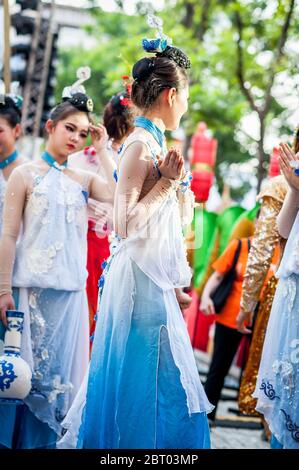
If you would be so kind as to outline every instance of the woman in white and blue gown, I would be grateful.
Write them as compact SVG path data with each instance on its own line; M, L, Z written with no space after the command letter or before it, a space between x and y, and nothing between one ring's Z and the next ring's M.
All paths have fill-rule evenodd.
M271 447L276 448L299 449L299 217L298 213L299 201L299 155L294 153L287 145L281 144L280 149L280 167L290 187L278 219L278 226L281 236L288 239L284 253L277 275L279 281L275 296L267 329L254 397L258 399L256 409L263 414L272 434Z
M181 311L187 299L181 288L190 284L191 272L187 262L182 230L181 217L192 219L193 194L188 187L188 177L184 177L183 158L177 150L171 150L166 154L164 131L177 128L182 115L187 111L188 83L186 70L190 65L188 58L180 49L164 44L165 48L150 58L146 57L138 61L133 68L132 100L141 112L135 123L135 129L125 142L120 158L114 210L115 237L111 245L111 254L100 281L99 316L96 329L89 373L63 424L66 430L58 448L208 448L210 444L207 414L213 407L208 401L200 381L187 330Z
M78 390L87 369L89 357L89 326L87 301L85 287L87 274L86 267L87 204L88 196L103 202L112 202L115 185L113 174L114 165L110 157L103 161L110 186L96 174L69 168L67 164L68 155L84 147L89 132L96 149L102 145L101 128L93 125L90 114L92 103L80 85L66 89L66 99L53 110L46 126L48 137L45 151L38 160L21 165L13 171L8 182L4 204L3 231L0 243L0 302L1 320L6 325L6 310L15 308L24 312L24 330L22 334L21 355L29 364L33 373L32 388L23 405L0 404L0 443L2 447L15 448L54 448L61 433L61 422L67 413Z

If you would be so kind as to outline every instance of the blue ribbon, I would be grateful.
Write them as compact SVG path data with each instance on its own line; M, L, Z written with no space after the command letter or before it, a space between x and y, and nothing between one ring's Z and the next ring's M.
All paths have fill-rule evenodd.
M165 137L163 132L151 121L143 116L137 116L134 121L135 127L139 127L143 128L152 134L152 135L161 148L163 148L164 141Z
M4 169L17 159L18 155L19 155L17 150L16 150L4 160L0 162L0 169Z
M50 166L54 168L59 171L60 171L64 170L67 166L67 160L60 165L46 150L41 156L42 159Z

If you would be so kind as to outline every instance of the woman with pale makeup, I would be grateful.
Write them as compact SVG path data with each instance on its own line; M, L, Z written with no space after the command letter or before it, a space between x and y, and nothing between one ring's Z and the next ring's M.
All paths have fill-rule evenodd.
M126 140L120 158L114 208L114 226L115 234L110 257L100 281L99 312L88 377L63 424L67 431L57 446L61 448L77 447L86 448L207 448L211 444L206 413L213 408L207 399L200 381L187 330L181 310L186 299L182 288L191 282L191 271L187 261L182 230L180 207L191 207L194 199L186 181L183 157L175 148L167 152L164 131L176 129L188 107L188 81L186 69L190 66L189 58L179 49L163 43L164 49L145 49L156 55L142 58L133 67L132 101L139 110L134 130Z
M24 312L24 329L22 336L21 356L26 360L32 371L32 388L23 405L0 405L0 446L10 448L54 448L61 431L61 422L70 407L86 371L89 357L89 331L88 310L85 286L87 275L86 265L87 205L88 197L104 202L112 202L115 184L110 158L103 157L101 163L106 172L105 181L96 174L68 167L68 155L85 147L87 137L90 133L95 149L101 148L103 136L102 129L92 123L90 113L92 102L84 93L71 90L70 96L54 108L45 126L47 138L45 151L38 160L29 162L14 169L7 184L4 206L2 237L0 241L0 309L2 323L6 325L6 311L12 309Z

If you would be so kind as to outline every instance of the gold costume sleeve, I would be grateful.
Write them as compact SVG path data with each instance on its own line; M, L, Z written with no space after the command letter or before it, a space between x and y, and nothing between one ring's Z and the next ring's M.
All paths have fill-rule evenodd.
M276 219L280 211L282 204L281 202L270 197L264 197L259 217L257 221L254 235L249 255L242 288L241 310L245 312L253 312L259 299L262 288L270 266L276 244L279 242L280 238L276 222Z

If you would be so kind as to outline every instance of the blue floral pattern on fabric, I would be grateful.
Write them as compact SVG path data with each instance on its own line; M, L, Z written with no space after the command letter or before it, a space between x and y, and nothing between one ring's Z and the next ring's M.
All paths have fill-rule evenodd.
M286 426L287 430L291 432L291 435L293 439L297 442L299 442L299 426L295 423L294 423L289 415L282 409L280 411L282 412L285 418L286 422Z
M263 379L261 386L260 385L260 389L264 391L265 395L271 400L278 399L281 397L277 396L272 384L268 381L266 383Z
M299 442L299 426L295 423L294 423L289 414L288 415L284 409L280 409L280 410L283 414L285 419L285 425L287 429L291 434L292 438L295 442ZM276 395L276 393L272 384L268 381L267 382L263 380L260 389L264 391L265 395L271 400L277 399L280 400L280 397Z

